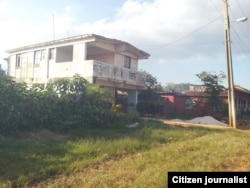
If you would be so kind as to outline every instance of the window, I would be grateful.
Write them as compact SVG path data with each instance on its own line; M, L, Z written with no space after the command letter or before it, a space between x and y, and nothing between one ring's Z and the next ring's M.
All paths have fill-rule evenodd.
M129 74L129 78L132 80L136 80L136 73L130 72Z
M16 67L21 67L21 56L22 55L18 54L16 56Z
M51 48L50 50L49 48L49 59L55 59L56 55L56 53L55 55L56 51L55 48Z
M131 57L127 56L125 56L125 60L124 65L125 68L129 68L130 70L131 66Z
M162 103L168 103L169 101L169 99L164 97L161 97L160 99Z
M41 52L42 51L38 50L34 52L34 64L39 64L41 60Z
M46 52L45 48L44 50L41 50L41 60L45 60Z
M193 99L189 98L188 97L185 101L186 110L187 109L194 109L196 105L196 103Z
M57 47L56 50L56 61L57 63L64 62L69 62L73 61L73 45L68 45L70 46L65 46Z

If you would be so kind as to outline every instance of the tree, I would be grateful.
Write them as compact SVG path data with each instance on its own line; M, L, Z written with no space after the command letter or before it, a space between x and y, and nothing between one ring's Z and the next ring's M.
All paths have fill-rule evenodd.
M148 89L151 88L149 89L154 89L158 83L157 78L152 75L151 74L144 71L147 75L146 80L146 85Z
M188 91L189 89L190 84L188 83L182 83L178 84L172 83L167 83L164 87L164 91L169 92L181 92Z
M161 114L163 111L163 106L162 106L160 97L157 93L157 91L161 91L161 87L162 88L158 83L157 78L150 74L151 73L143 72L147 73L146 84L147 88L146 90L142 90L138 95L138 99L137 110L142 114L150 114L154 115L157 114Z
M30 87L25 83L19 83L14 81L11 77L7 76L0 77L0 115L1 119L0 124L0 134L14 134L21 130L28 130L44 128L55 130L67 130L79 127L88 126L106 126L110 123L109 119L115 119L114 114L110 113L113 97L112 93L104 88L90 84L82 77L76 75L71 79L62 78L51 83L50 82L44 90L44 85L35 84Z
M225 90L225 87L222 85L223 81L226 77L226 76L221 70L219 74L204 71L199 74L196 74L197 77L203 82L203 86L207 95L207 105L217 110L223 106L224 106L224 103L220 96L220 93Z

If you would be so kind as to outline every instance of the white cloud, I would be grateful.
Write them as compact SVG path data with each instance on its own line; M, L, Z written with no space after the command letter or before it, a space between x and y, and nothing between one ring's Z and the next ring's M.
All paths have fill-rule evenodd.
M214 42L223 42L223 28L222 19L211 24L203 30L198 31L194 34L187 37L182 37L198 29L219 16L218 12L214 11L213 6L208 2L193 0L186 1L180 0L171 1L161 0L157 0L150 2L127 0L117 12L116 18L111 22L107 19L103 19L93 23L86 23L76 28L76 33L87 32L102 34L103 35L120 39L125 40L141 48L150 53L159 55L159 57L167 59L177 55L182 58L192 56L192 49L198 50L199 47L199 43ZM192 47L188 46L180 46L185 45L193 43L198 43L198 45ZM207 11L200 10L205 7ZM165 56L170 53L170 56Z
M7 15L9 11L9 5L7 0L1 0L0 3L0 16L3 17Z
M197 0L152 0L148 1L142 0L127 0L116 10L116 14L108 16L92 22L87 22L81 23L81 17L76 17L75 11L79 9L76 4L68 6L63 6L63 11L55 12L55 32L56 38L60 38L70 36L89 33L94 33L109 37L127 41L151 54L151 56L147 62L140 65L140 67L153 74L160 74L161 82L174 81L174 72L177 67L173 64L178 63L179 67L185 69L185 66L192 67L194 63L200 66L196 73L207 68L212 69L221 68L220 64L224 64L225 56L223 25L223 12L222 1L212 0L203 1ZM24 44L30 44L54 39L53 38L53 22L51 13L51 17L47 17L43 22L39 22L34 25L29 24L23 20L12 19L6 20L0 20L1 27L0 42L5 45L0 45L0 51L6 50L10 47L17 47ZM250 49L250 36L249 31L249 23L243 26L233 25L236 34L232 33L233 48L238 48L234 50L234 58L241 59L236 57L239 51L241 56L245 56L241 49L242 48L246 49L247 53ZM248 7L250 7L250 1L246 0L242 0L238 2L230 0L230 12L233 18L241 17L245 13L249 14L244 16L250 17L250 13ZM245 40L237 39L237 33L241 37L241 30L245 30ZM0 0L0 10L4 6L8 8L8 2ZM189 78L182 78L178 77L178 80L183 79L188 82ZM213 62L213 66L206 65L210 62ZM82 15L86 21L86 17L92 15ZM171 78L167 77L171 70ZM162 68L167 71L161 73ZM102 11L101 9L92 11ZM5 14L9 13L6 10ZM221 18L214 20L219 17Z
M71 6L66 6L65 9L66 13L70 13L72 11L73 7Z

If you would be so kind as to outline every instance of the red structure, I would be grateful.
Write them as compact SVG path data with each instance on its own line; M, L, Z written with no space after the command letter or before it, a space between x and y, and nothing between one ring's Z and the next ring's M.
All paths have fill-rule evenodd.
M186 91L188 92L180 93L171 92L165 93L161 93L160 95L162 99L164 108L164 112L168 115L175 115L182 116L195 117L209 115L220 118L219 117L223 116L223 113L228 113L226 108L222 108L217 111L216 110L211 108L206 105L206 96L204 92L200 91ZM250 91L239 86L235 86L235 101L236 111L237 115L248 114L250 114ZM228 102L228 91L223 91L220 96L227 105Z

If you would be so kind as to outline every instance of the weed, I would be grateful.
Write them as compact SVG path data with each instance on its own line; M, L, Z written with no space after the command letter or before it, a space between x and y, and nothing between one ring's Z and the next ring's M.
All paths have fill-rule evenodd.
M249 159L250 153L249 147L250 143L249 133L242 132L231 129L215 129L196 127L185 128L176 126L168 126L156 121L141 121L138 127L130 128L123 126L105 128L101 127L96 127L91 129L83 128L73 131L69 131L64 139L54 139L51 133L51 140L47 137L28 141L24 139L1 137L0 142L0 187L78 187L84 185L84 187L97 187L100 185L108 187L166 187L167 171L224 171L228 170L249 171L250 167Z

